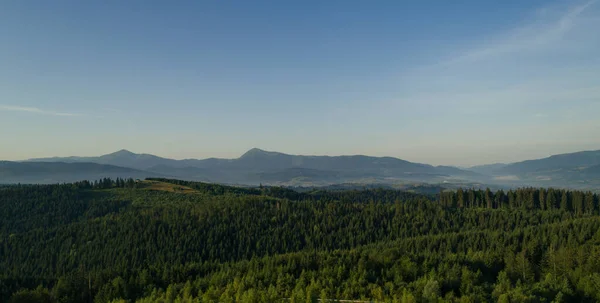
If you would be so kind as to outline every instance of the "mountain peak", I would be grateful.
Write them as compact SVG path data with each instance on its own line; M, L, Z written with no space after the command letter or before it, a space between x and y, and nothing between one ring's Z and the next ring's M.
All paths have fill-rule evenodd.
M103 156L120 157L128 157L135 156L136 154L130 151L125 149L122 149L120 150Z
M240 158L258 157L261 156L270 156L281 155L281 153L275 152L267 151L257 148L252 148L242 155Z

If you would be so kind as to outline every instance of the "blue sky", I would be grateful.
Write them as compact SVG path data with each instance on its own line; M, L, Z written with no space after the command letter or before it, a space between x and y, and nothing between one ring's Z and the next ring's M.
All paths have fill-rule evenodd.
M358 154L396 156L407 160L435 164L467 165L515 161L580 150L600 149L600 1L177 1L57 1L1 1L0 11L0 159L15 160L41 156L98 155L122 149L176 158L236 157L253 147L296 154Z

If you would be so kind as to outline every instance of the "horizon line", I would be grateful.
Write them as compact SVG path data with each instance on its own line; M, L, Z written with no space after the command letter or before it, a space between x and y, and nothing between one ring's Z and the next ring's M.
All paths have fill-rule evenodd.
M270 153L288 156L311 157L360 157L383 158L391 158L418 164L430 165L435 167L442 166L447 166L459 168L471 168L480 166L495 165L508 165L521 162L538 160L556 156L589 152L598 152L600 149L596 149L582 150L563 153L553 154L543 157L532 159L528 159L512 162L498 162L466 166L460 165L436 165L425 163L409 161L399 157L391 156L376 156L364 154L340 154L336 155L318 154L294 154L268 150L254 147L249 149L238 157L234 158L207 157L205 158L179 158L181 159L160 156L155 154L145 153L139 153L133 152L127 149L120 149L114 152L110 153L93 156L59 156L41 157L29 158L21 160L0 160L0 161L11 162L33 162L43 160L63 159L72 158L76 159L87 158L95 158L105 156L122 152L126 152L135 155L141 156L143 155L156 157L164 159L179 161L194 160L208 160L212 159L223 160L234 160L239 159L248 153L255 150L261 152ZM60 161L46 161L49 162L62 162Z

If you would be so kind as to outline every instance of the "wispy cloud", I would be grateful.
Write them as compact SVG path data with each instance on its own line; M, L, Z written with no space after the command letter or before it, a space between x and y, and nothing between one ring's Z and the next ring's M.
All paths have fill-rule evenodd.
M563 14L558 14L553 18L546 17L553 14L547 13L553 9L547 8L542 9L543 13L538 13L536 18L527 22L522 26L512 29L507 33L498 37L490 39L490 42L465 52L458 56L444 62L441 65L465 62L472 62L500 55L537 50L551 45L556 42L560 42L575 26L583 13L588 10L600 0L591 0L584 3L568 8ZM592 31L595 29L586 29Z
M47 115L58 116L81 116L81 114L75 113L61 112L39 109L41 108L31 107L16 106L8 105L0 105L0 111L8 111L27 112L37 114Z
M526 105L529 109L529 117L537 115L539 107L554 107L547 114L554 117L556 108L578 108L599 102L600 84L598 76L600 61L597 55L600 39L595 32L595 28L600 28L600 0L591 0L562 10L555 6L548 6L539 10L522 24L475 46L453 46L449 53L461 54L457 56L448 55L432 64L403 72L401 81L402 91L388 102L382 102L383 106L408 106L430 112L433 104L449 112L470 113L488 113L505 108L522 108Z

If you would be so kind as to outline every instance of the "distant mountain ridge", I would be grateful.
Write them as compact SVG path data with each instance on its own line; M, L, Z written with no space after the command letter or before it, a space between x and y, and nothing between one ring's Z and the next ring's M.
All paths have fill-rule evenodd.
M148 154L136 154L123 149L116 152L96 157L79 157L75 156L67 157L62 157L40 158L27 160L27 162L54 162L77 163L92 163L112 165L140 169L147 169L154 166L166 163L170 163L177 160L168 159Z
M159 177L164 175L156 173L143 171L119 166L91 163L40 162L22 162L0 161L0 184L13 183L52 183L73 182L83 180L97 180L103 178L137 178L141 179L149 177Z
M521 173L528 173L560 169L565 169L581 167L588 167L598 165L600 165L600 150L596 151L584 151L572 153L560 154L541 159L528 160L507 165L499 170L501 172L518 174Z
M545 186L587 188L600 188L600 151L587 151L556 155L541 159L530 160L507 164L500 163L476 166L466 169L449 166L436 166L408 161L392 157L374 157L361 155L317 156L293 155L254 148L246 152L238 158L230 159L221 159L217 158L176 160L148 154L138 154L124 150L96 157L63 157L31 159L22 163L44 162L91 163L135 170L138 176L166 176L189 180L220 183L254 185L264 184L298 186L321 186L344 183L371 184L394 184L409 182L441 184L462 184L466 186L481 184L515 187L522 186ZM98 176L98 171L87 167L90 176ZM53 180L49 174L43 180ZM85 177L85 172L76 176ZM57 176L61 181L65 176Z
M551 171L566 170L583 169L597 165L600 165L600 150L594 151L582 151L578 152L553 155L545 158L528 160L508 164L500 163L474 166L466 169L468 170L489 175L522 175L540 173Z
M196 159L179 160L164 158L148 154L136 154L126 150L121 150L110 154L94 157L39 158L27 160L27 162L55 162L78 163L86 162L124 167L161 174L170 175L197 180L233 183L248 183L253 184L265 181L278 182L274 176L281 176L281 182L292 181L298 178L308 179L316 182L335 181L336 177L343 181L353 180L363 178L393 178L422 181L441 181L445 178L452 177L464 178L476 176L478 173L447 166L434 166L426 164L415 163L392 157L373 157L361 155L341 156L310 156L292 155L254 148L235 159L223 159L211 158L202 160Z
M478 166L469 169L492 177L495 183L509 185L513 187L518 186L565 187L579 189L589 189L600 191L600 150L595 151L585 151L553 155L545 158L522 161L508 164L497 164Z

